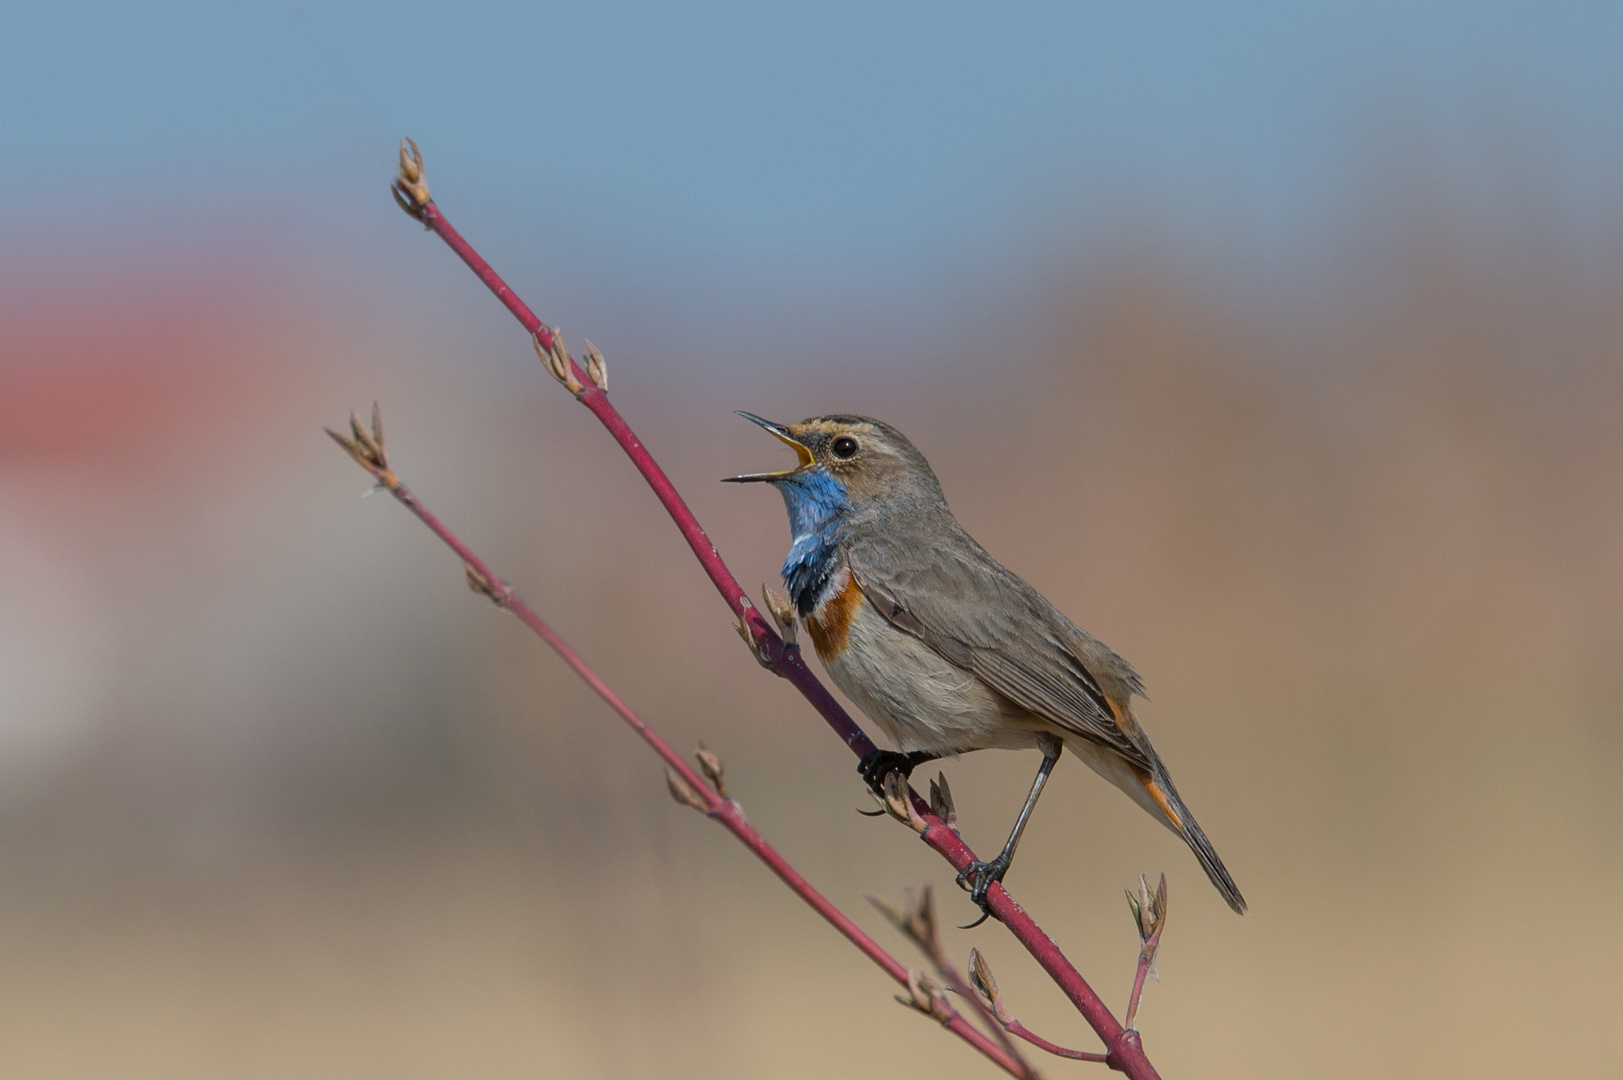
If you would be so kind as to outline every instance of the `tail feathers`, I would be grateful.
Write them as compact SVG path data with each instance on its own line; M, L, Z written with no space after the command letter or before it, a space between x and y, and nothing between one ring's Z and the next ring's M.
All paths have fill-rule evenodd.
M1181 800L1163 764L1147 743L1143 747L1154 769L1147 771L1114 751L1089 740L1073 736L1066 739L1066 745L1092 769L1130 797L1153 817L1187 842L1210 879L1232 909L1241 914L1246 913L1246 902L1209 841Z
M1231 908L1238 914L1246 914L1247 908L1246 901L1210 842L1178 795L1163 767L1157 770L1159 775L1154 777L1144 776L1141 780L1145 790L1165 815L1174 831L1186 841L1213 884Z

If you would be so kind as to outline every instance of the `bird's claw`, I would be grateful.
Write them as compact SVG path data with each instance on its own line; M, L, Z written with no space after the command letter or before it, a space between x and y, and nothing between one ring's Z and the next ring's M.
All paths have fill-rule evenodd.
M858 764L858 771L870 789L882 796L884 779L890 772L896 772L905 780L910 777L911 773L919 764L934 759L935 755L918 752L904 752L876 749L862 756Z
M1006 855L1001 854L990 861L972 861L955 877L955 883L961 887L967 887L971 900L981 909L981 917L960 929L970 929L986 921L991 915L987 896L992 883L1001 881L1012 860Z

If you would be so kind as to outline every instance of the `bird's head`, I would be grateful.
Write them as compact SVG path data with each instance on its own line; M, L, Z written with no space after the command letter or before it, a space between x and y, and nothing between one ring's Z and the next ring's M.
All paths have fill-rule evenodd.
M784 471L746 474L726 479L732 482L769 482L780 489L794 517L798 502L826 503L842 502L845 506L859 508L876 502L901 504L920 501L931 505L943 503L940 487L926 459L899 431L879 420L851 415L827 415L783 426L746 412L739 413L797 451L797 466Z

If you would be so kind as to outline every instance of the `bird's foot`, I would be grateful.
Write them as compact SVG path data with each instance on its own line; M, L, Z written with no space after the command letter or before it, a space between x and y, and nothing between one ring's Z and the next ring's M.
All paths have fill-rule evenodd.
M962 887L967 886L971 899L981 910L981 917L960 929L968 929L980 925L991 916L987 895L991 885L1002 880L1012 861L1012 857L1006 852L989 861L972 861L956 876L955 883Z
M885 776L892 772L900 774L904 780L910 777L912 771L919 765L934 759L939 755L923 751L905 752L876 749L862 756L858 764L858 770L864 781L876 794L883 795L883 784Z

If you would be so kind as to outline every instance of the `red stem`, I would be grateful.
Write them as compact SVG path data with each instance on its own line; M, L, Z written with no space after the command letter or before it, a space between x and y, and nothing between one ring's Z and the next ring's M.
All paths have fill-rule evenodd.
M1139 959L1134 981L1128 1005L1125 1014L1125 1025L1131 1029L1135 1023L1137 1010L1149 970L1152 965L1152 961L1145 959Z
M787 647L751 602L672 483L604 393L593 385L571 357L570 367L584 388L576 397L603 423L655 492L719 592L747 627L774 672L790 681L859 757L876 747L804 663L797 648ZM1106 1044L1110 1066L1137 1080L1160 1080L1134 1032L1125 1030L1053 941L1008 894L1001 883L994 883L987 896L990 910L1028 950ZM550 330L443 216L433 201L415 207L420 220L438 235L469 267L546 350L553 344ZM974 854L929 808L916 792L909 789L911 801L928 826L921 838L960 871L975 859Z
M1165 924L1163 915L1162 920L1142 946L1128 1005L1125 1012L1125 1026L1130 1030L1135 1030L1136 1017L1147 976L1154 964L1154 960Z
M708 816L722 824L823 918L904 988L909 984L909 971L817 890L746 821L736 802L719 794L590 667L582 657L509 586L495 575L491 568L416 498L403 483L385 483L382 471L362 463L365 468L494 590L493 599L545 642L603 701L609 705L706 804ZM1033 1075L1025 1063L956 1014L942 1024L1011 1075L1022 1078Z
M1053 1055L1069 1059L1103 1063L1109 1060L1109 1055L1068 1049L1053 1043L1033 1033L1017 1020L1012 1020L1003 1026L1006 1031Z

